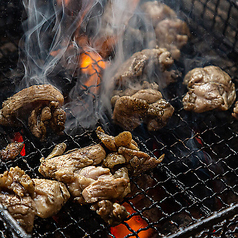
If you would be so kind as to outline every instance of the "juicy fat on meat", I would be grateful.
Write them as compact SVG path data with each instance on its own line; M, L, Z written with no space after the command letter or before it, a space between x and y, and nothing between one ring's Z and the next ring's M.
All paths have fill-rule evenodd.
M214 66L208 66L203 68L196 68L190 71L185 75L184 82L187 86L188 90L187 94L184 96L183 101L184 109L186 110L193 111L199 113L215 109L222 110L228 110L236 99L236 95L235 86L228 74L218 67Z

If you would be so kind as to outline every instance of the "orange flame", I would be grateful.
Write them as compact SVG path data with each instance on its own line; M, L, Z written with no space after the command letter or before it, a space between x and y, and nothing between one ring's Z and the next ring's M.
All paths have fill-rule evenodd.
M99 89L100 79L102 72L103 68L104 70L106 66L106 63L99 54L98 54L94 52L85 52L80 55L80 65L82 73L83 73L89 76L87 81L85 82L84 83L85 86L90 87L90 91L95 94L97 93Z
M142 228L146 228L148 225L148 223L142 218L138 215L134 215L127 221L125 221L133 231L137 232L138 230ZM131 235L132 233L132 232L128 230L128 228L123 224L121 224L115 227L111 227L111 234L115 236L117 238L123 238L128 235ZM149 229L140 231L138 234L138 237L143 238L148 238L152 236L153 231L150 227ZM127 203L123 203L123 205L130 214L136 213L135 212L135 210ZM132 237L136 237L134 236L129 236Z
M16 132L14 135L13 141L14 140L16 142L24 142L22 135L21 136L20 132ZM26 155L25 147L25 143L22 150L20 153L23 157L24 156Z

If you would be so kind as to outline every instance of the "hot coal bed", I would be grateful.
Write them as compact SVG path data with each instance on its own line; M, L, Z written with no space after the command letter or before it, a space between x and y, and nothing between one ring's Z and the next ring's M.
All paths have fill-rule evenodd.
M237 237L238 187L237 155L238 147L238 121L231 116L231 108L227 111L212 111L199 114L192 112L184 111L182 103L182 99L186 92L186 88L182 83L183 76L192 68L216 65L220 67L230 75L237 88L238 43L237 26L238 7L236 1L182 0L184 1L164 1L172 8L179 12L179 17L187 22L192 34L190 41L181 51L181 59L175 62L176 67L183 73L175 83L171 84L163 90L163 94L175 108L175 112L165 127L156 132L149 132L144 125L139 126L132 133L134 139L138 144L141 150L152 156L158 157L165 153L164 161L153 170L131 178L132 191L122 202L131 214L119 227L113 228L108 225L87 206L82 206L69 200L58 214L48 219L35 218L34 227L31 237L164 237ZM19 128L0 127L1 134L0 143L2 148L13 140L23 140L25 145L24 151L12 161L0 161L0 173L12 167L18 166L33 178L42 178L38 171L41 157L45 157L50 153L56 144L64 141L67 145L67 149L79 148L99 142L94 129L86 129L80 126L72 133L65 132L62 136L49 135L46 141L41 142L32 135L27 126ZM15 85L20 82L24 74L17 64L20 47L18 41L23 32L20 24L26 18L23 7L18 1L0 1L2 11L0 21L1 28L0 53L0 96L1 102L15 93ZM1 230L1 237L21 237L25 236L5 213L3 208L1 212L0 226ZM75 84L74 78L62 71L57 76L58 82L65 85L63 93L66 98L69 91ZM97 123L112 135L116 135L123 130L107 117L104 121ZM82 94L89 92L87 86L80 88ZM73 113L68 112L72 118Z

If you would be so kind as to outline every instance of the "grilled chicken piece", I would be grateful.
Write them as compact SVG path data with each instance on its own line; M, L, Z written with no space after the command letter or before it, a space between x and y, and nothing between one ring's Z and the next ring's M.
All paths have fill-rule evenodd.
M133 150L125 147L121 147L118 149L118 153L124 156L128 164L128 166L129 172L135 175L139 174L148 170L151 169L155 168L159 163L161 163L164 158L164 155L163 155L158 158L152 157L147 154L147 153L141 151Z
M60 182L51 180L43 179L33 179L33 181L35 185L35 191L36 195L34 198L35 205L36 209L36 215L42 218L47 218L57 213L67 201L68 200L70 196L69 192L64 184Z
M147 123L147 127L149 131L157 130L163 127L167 124L168 119L173 115L174 109L171 105L162 98L162 94L158 91L153 89L145 89L137 91L133 96L128 96L118 97L115 104L113 113L113 117L114 122L122 127L127 130L133 130L137 127L143 122Z
M187 94L183 97L183 105L185 110L192 111L199 113L215 109L222 110L228 110L234 102L236 98L235 86L231 79L229 75L218 67L214 66L208 66L203 68L196 68L190 71L185 75L184 82L187 86L188 90Z
M6 207L11 216L16 220L19 224L27 233L31 233L32 229L33 229L35 216L36 213L35 204L33 200L30 196L26 196L22 197L15 194L6 193L1 191L0 196L0 203L5 207Z
M117 153L119 152L113 152L109 154L108 154L106 158L104 159L103 164L106 167L112 169L117 165L122 165L126 163L126 161L125 157L119 154Z
M147 102L145 100L139 99L134 98L130 96L125 96L118 98L116 102L114 107L112 119L113 119L114 123L119 125L126 130L132 131L133 130L140 125L141 125L146 117L149 106Z
M9 212L19 223L25 230L26 232L30 233L33 228L34 219L36 211L34 202L32 198L34 197L34 185L33 181L29 176L25 174L25 172L18 167L10 168L10 171L6 171L0 175L0 202L7 208Z
M147 113L147 117L145 121L147 125L148 130L151 131L156 131L164 127L167 123L169 119L173 114L174 113L174 109L172 105L170 103L163 99L161 99L156 102L151 104L149 104L149 108Z
M125 190L128 186L129 181L127 179L123 178L116 178L116 179L112 177L110 178L100 178L94 182L92 183L83 190L82 195L85 200L86 203L93 203L102 200L109 200L107 199L114 200L121 200L125 194Z
M103 200L93 204L90 208L92 209L90 210L96 211L97 214L101 216L101 218L111 226L115 226L119 224L126 219L127 216L129 216L129 214L125 208L125 207L117 203L114 203L108 200Z
M186 23L178 18L176 13L169 7L163 3L156 1L152 1L154 2L149 1L142 4L141 8L145 15L148 20L152 22L153 28L155 32L156 39L151 38L150 46L154 48L155 47L166 48L171 54L174 59L178 60L180 57L180 50L183 46L187 44L188 39L190 35L189 29Z
M143 4L142 4L141 8L144 13L145 13L147 18L152 20L153 25L155 28L158 23L166 18L176 18L177 16L175 12L170 7L163 3L156 1L150 1Z
M37 137L41 139L45 139L46 129L49 125L57 134L63 131L66 118L66 114L61 107L64 102L64 98L62 94L55 88L51 85L34 85L24 89L14 95L6 100L2 105L2 109L0 111L0 124L6 126L21 126L20 122L28 119L28 123L32 133Z
M52 178L56 179L65 183L69 183L73 181L74 181L74 173L75 173L82 168L91 165L96 165L102 162L105 157L106 157L106 153L102 146L98 144L96 145L90 146L74 150L73 152L63 155L56 157L55 157L48 159L41 159L41 164L39 168L39 171L43 176Z
M81 170L74 174L74 180L72 183L68 183L68 187L71 194L74 198L77 201L81 204L85 204L85 200L83 196L82 195L83 190L88 186L100 178L112 178L112 174L111 174L109 169L108 168L104 168L100 166L94 167L96 166L88 166L86 167L81 169Z
M106 147L108 149L113 152L117 151L117 148L121 146L124 146L133 149L139 150L137 143L132 139L132 136L130 132L129 131L125 131L119 134L115 137L109 135L105 133L103 129L101 127L97 127L96 132L97 136Z
M146 49L139 52L134 53L129 59L124 62L115 74L113 79L116 84L126 88L131 83L143 81L143 79L147 73L152 73L155 68L160 71L162 76L160 81L163 81L163 72L167 72L166 80L171 81L167 83L174 82L174 71L166 71L170 67L171 67L174 62L170 53L166 49L160 48L158 49ZM171 77L168 76L169 73Z
M187 44L190 34L189 28L185 22L179 19L165 19L157 24L156 29L155 27L156 41L157 45L160 47L166 48L169 52L171 52L172 57L177 60L180 58L180 50L183 46Z
M24 146L24 143L20 142L15 142L8 144L5 148L0 151L0 158L3 160L12 160L18 156L22 150Z

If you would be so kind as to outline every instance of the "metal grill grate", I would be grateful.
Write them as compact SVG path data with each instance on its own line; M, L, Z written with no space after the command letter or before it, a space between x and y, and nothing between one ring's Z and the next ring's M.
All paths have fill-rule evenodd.
M125 237L140 237L141 232L154 230L150 237L160 237L164 236L177 237L219 237L224 236L237 237L237 225L238 177L238 162L237 158L238 150L238 122L231 117L231 110L224 112L207 112L200 115L182 110L181 99L186 90L180 81L166 88L163 93L175 108L175 112L168 125L156 133L149 133L143 125L136 129L133 133L134 138L142 150L152 155L159 156L165 152L165 161L152 171L131 179L132 193L124 199L124 203L131 207L133 212L126 221L136 216L140 217L148 224L144 227L134 231L127 221L122 224L131 233ZM195 0L191 1L183 0L179 6L181 15L188 23L193 34L193 38L188 46L184 48L182 62L176 64L185 73L192 68L216 63L233 77L234 81L237 87L237 58L236 54L238 50L237 22L238 10L235 1L203 0ZM112 234L109 226L99 217L86 206L81 206L69 201L56 216L48 219L36 218L32 237L117 237ZM61 137L52 136L44 143L40 142L31 136L27 128L18 129L1 128L1 145L4 146L13 136L15 131L19 131L23 136L26 147L26 156L18 156L16 160L0 163L0 173L17 165L32 177L42 177L38 172L39 160L42 156L47 156L56 144L60 142L65 142L68 149L90 145L98 142L95 132L81 128L71 136L67 134ZM1 101L13 94L15 89L12 80L12 69L16 69L18 52L0 51L4 57L0 61ZM17 46L20 29L11 31L8 24L3 30L6 36L0 41L0 48L6 43L10 42ZM109 122L104 127L111 135L116 135L121 129ZM2 236L10 236L6 225L1 222ZM12 1L13 7L22 9L16 1ZM21 72L14 72L15 79L22 76ZM173 8L175 1L164 1ZM10 21L11 26L17 24ZM10 6L4 5L6 9ZM85 86L85 91L89 90ZM207 50L209 44L209 53Z

